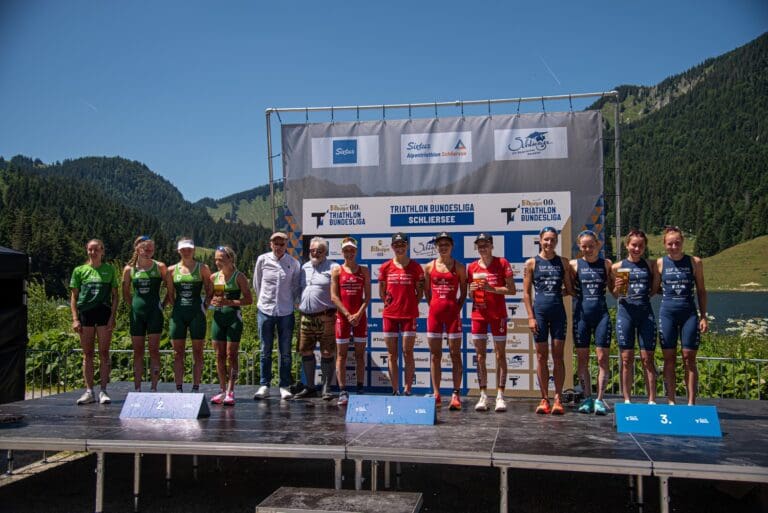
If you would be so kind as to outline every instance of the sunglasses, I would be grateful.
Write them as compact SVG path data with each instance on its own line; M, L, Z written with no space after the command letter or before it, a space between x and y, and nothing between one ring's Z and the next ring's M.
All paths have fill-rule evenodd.
M151 237L147 235L141 235L138 240L139 242L143 242L151 240Z
M594 238L597 239L597 236L595 232L587 229L582 231L578 234L577 239L578 240L585 236L589 236Z
M637 229L632 229L628 234L629 237L636 237L634 236L646 238L646 236L645 232L641 230Z

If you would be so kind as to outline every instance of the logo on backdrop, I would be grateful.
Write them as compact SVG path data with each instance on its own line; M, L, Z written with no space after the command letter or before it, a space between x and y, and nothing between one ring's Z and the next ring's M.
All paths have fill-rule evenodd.
M333 140L333 164L357 164L357 140L354 139Z
M513 129L502 129L494 131L495 155L496 160L558 159L568 158L567 135L567 127L550 127L549 128Z
M434 237L412 237L410 242L411 256L413 258L435 258L438 254Z
M401 165L472 162L472 131L450 132L407 134L401 134Z
M316 221L316 228L323 226L323 219L327 212L328 211L324 212L312 212L311 215Z
M520 206L520 204L519 203L517 207L509 207L501 208L500 210L501 212L506 214L506 224L509 224L515 220L515 213Z

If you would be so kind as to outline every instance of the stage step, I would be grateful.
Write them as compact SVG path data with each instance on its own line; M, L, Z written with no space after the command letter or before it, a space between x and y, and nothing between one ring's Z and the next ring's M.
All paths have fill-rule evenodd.
M390 513L416 513L420 511L423 503L421 493L400 492L340 490L319 488L280 487L255 508L255 513L377 513L383 511Z

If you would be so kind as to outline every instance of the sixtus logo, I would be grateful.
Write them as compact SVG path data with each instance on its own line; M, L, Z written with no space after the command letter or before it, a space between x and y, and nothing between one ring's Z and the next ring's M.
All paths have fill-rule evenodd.
M333 164L357 164L357 140L354 139L333 140Z
M410 245L411 251L411 256L417 258L428 258L437 256L437 251L434 237L412 237Z
M520 204L519 203L517 207L505 207L500 209L500 212L506 214L506 224L509 224L515 220L515 213L520 206Z
M525 137L515 137L515 142L511 143L507 145L508 150L512 152L520 152L526 150L545 151L550 143L546 137L548 132L534 131L529 134Z

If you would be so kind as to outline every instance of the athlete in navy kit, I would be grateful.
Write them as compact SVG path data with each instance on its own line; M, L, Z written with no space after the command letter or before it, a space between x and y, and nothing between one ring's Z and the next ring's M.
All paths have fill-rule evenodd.
M657 260L657 267L660 277L662 300L659 312L659 330L664 361L664 368L663 372L669 403L674 405L676 388L675 379L676 351L678 338L681 340L688 404L695 405L698 381L698 374L696 356L700 341L700 334L708 331L708 322L706 317L707 297L703 275L703 265L700 258L683 254L683 234L678 227L667 227L664 231L664 244L667 255ZM694 294L694 290L698 301L698 315Z
M658 274L654 266L643 257L647 247L647 236L642 230L631 230L624 241L628 254L627 258L613 265L614 283L614 293L618 299L616 322L617 340L622 358L621 375L622 391L625 403L629 403L634 380L635 352L635 340L638 339L645 378L645 384L649 404L655 404L657 375L654 354L656 343L656 323L650 299L658 287ZM625 278L618 273L619 269L629 270L629 281L625 284ZM626 285L626 295L617 294Z
M605 415L609 409L603 397L609 371L609 353L611 337L611 324L605 296L606 288L612 290L611 261L598 257L599 245L596 234L589 229L578 234L577 241L583 257L569 261L574 286L575 296L573 315L573 324L574 344L577 355L577 372L586 397L579 408L579 412ZM599 369L598 374L597 398L593 399L589 367L589 346L594 336Z
M537 364L537 373L542 399L535 413L562 415L564 411L561 399L565 376L564 349L567 320L563 302L563 286L567 295L573 295L570 272L566 272L569 265L569 261L555 253L558 237L556 229L552 227L544 227L539 234L540 250L538 255L526 261L524 271L524 301L528 314L528 324L534 336ZM555 390L554 403L550 408L548 396L549 371L548 364L549 349L548 341L551 335L552 344L553 369ZM535 302L530 293L535 288Z

